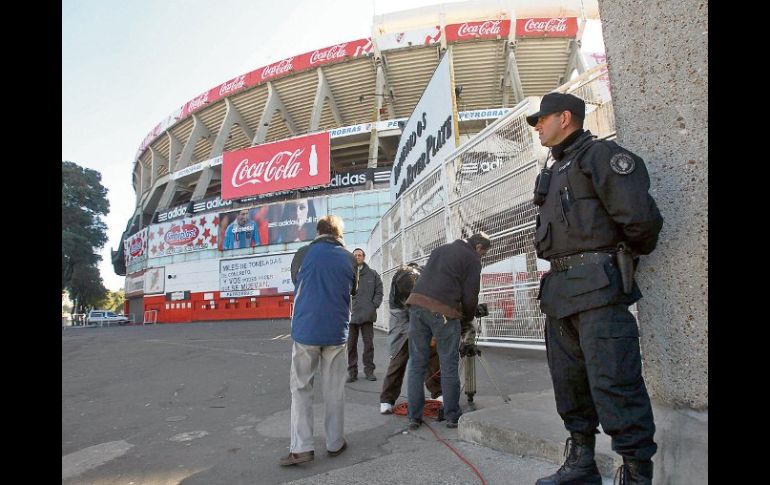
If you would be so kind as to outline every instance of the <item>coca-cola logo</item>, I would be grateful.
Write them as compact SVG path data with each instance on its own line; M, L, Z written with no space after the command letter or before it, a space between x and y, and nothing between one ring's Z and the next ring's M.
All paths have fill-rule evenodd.
M143 241L141 238L137 238L130 243L129 249L129 253L131 257L135 257L139 256L142 252L143 246Z
M524 25L524 31L528 33L537 32L566 32L567 28L567 18L551 18L549 19L528 19Z
M486 21L482 23L472 23L470 24L466 23L462 24L458 30L458 37L475 37L493 35L499 35L501 32L500 28L501 24L501 20L497 20L493 21Z
M289 72L293 69L293 63L294 57L285 59L280 62L264 68L261 75L261 79L263 80L269 77L277 76L278 75Z
M296 177L301 170L301 164L298 158L305 150L300 148L292 152L288 151L282 151L278 152L268 161L260 161L250 162L248 158L242 160L235 168L232 178L232 186L236 188L248 184L258 184L264 182L270 182L284 179L288 180Z
M228 94L244 86L246 77L244 74L234 79L225 83L220 87L219 94L221 96Z
M336 45L324 50L317 50L312 53L310 57L310 64L313 65L317 63L328 62L337 59L342 59L348 55L346 49L347 43Z
M196 109L202 106L208 102L208 91L190 101L188 107L188 112Z
M199 234L199 230L198 227L192 224L185 224L181 226L174 226L165 234L164 239L167 244L172 246L189 244L197 238Z

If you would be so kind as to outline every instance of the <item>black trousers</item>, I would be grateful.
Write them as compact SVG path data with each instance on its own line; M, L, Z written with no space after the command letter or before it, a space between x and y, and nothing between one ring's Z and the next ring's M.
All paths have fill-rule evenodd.
M598 432L597 427L601 422L602 430L612 437L612 450L623 456L640 460L650 459L658 449L653 439L655 429L651 404L641 372L641 361L637 323L626 305L620 304L586 310L562 319L547 316L545 329L547 357L554 388L557 410L568 430L590 435Z
M347 343L348 365L348 374L356 377L358 373L358 337L360 332L362 337L364 349L362 358L364 366L365 375L369 375L373 373L375 369L375 365L373 361L374 356L373 333L373 322L367 322L358 324L349 323L349 333Z
M407 339L397 354L391 357L384 381L382 391L380 397L380 402L394 404L401 392L404 377L409 357L409 348ZM425 384L431 394L431 399L435 399L442 395L440 375L440 362L435 346L431 348L428 364L428 368L425 379Z

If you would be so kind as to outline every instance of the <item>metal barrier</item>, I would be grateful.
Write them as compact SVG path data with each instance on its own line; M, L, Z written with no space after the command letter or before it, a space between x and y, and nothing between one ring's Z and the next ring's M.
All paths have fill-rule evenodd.
M540 312L537 296L541 276L551 268L549 263L536 257L533 239L537 209L531 201L534 184L547 150L541 146L535 132L526 122L527 114L537 111L540 98L532 97L522 101L507 114L495 121L447 157L443 165L404 192L373 229L368 242L370 252L369 265L381 274L385 296L389 293L392 276L401 264L414 261L425 265L432 249L483 229L493 241L492 248L482 260L480 301L488 305L490 315L476 321L479 345L543 349L545 316ZM573 93L586 101L586 117L584 127L600 138L612 138L615 133L609 90L606 86L606 64L601 64L560 87L555 91ZM388 330L388 306L385 301L378 310L377 328Z
M157 320L158 310L146 310L148 311L144 311L143 320L143 325L148 324L156 324Z

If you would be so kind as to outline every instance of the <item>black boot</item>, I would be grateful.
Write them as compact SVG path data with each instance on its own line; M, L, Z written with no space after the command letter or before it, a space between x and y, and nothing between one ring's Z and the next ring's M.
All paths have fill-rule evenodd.
M602 479L594 459L595 435L586 435L572 431L571 437L567 439L565 449L566 461L555 474L537 480L536 485L602 485Z
M652 460L639 460L623 457L623 465L619 467L615 475L615 484L620 485L652 485L653 465Z

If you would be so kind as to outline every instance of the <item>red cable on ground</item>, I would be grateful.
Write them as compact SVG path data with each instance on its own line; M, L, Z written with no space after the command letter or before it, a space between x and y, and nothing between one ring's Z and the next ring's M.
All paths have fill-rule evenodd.
M476 475L480 478L482 485L486 485L486 481L478 469L449 443L438 435L436 431L429 425L427 421L422 421L431 431L439 442L443 443L446 446L457 456L473 470ZM425 400L423 415L423 417L437 417L439 408L442 406L442 402L435 400ZM393 414L405 416L407 413L407 402L402 402L393 407Z

